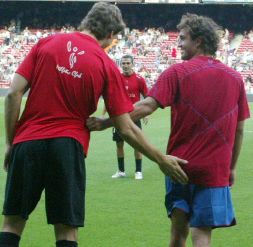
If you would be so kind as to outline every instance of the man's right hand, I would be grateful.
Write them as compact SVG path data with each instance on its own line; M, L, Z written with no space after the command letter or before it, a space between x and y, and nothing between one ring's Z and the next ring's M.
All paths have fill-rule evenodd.
M105 119L96 117L90 117L86 120L86 124L90 131L101 131L105 129L106 128L103 123L104 123Z
M183 184L187 184L188 182L188 178L186 174L181 167L188 163L188 161L184 160L174 156L168 155L167 155L163 161L159 163L159 166L161 170L165 175L170 177L171 178L173 182L175 182Z
M8 171L9 167L10 159L12 148L12 146L8 145L7 144L6 148L4 160L4 164L3 167L6 172Z
M229 186L233 186L235 182L236 174L236 170L235 169L231 169L230 171Z

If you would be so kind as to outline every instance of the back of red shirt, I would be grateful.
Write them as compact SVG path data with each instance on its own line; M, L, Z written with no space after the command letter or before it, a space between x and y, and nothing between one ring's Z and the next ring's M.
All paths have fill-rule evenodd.
M191 183L209 186L225 186L229 184L229 179L231 160L237 122L245 119L249 117L249 111L243 82L241 76L237 72L226 66L217 60L208 57L200 56L187 61L173 66L162 73L154 87L151 89L150 96L153 97L160 103L161 107L172 106L171 131L167 149L167 153L190 161L184 168L190 179Z
M19 67L17 73L25 77L30 85L30 90L22 117L18 123L14 143L22 142L27 140L31 140L60 137L71 137L77 140L83 145L85 153L87 153L89 138L89 131L86 125L86 119L96 110L99 97L103 94L108 111L110 115L119 115L128 112L132 110L132 105L129 100L123 85L121 74L116 66L99 45L95 39L81 33L76 32L68 34L59 34L40 40L38 44L33 47L30 53Z

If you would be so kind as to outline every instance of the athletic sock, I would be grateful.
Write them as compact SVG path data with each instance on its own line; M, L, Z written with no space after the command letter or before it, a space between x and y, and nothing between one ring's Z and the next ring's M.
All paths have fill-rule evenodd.
M16 234L8 232L0 232L0 247L17 247L19 246L20 236Z
M118 167L119 171L124 172L125 171L124 166L124 157L118 157Z
M137 159L135 160L136 166L136 172L141 172L142 170L142 159Z
M56 242L56 247L78 247L78 246L77 242L73 241L64 240L60 240Z

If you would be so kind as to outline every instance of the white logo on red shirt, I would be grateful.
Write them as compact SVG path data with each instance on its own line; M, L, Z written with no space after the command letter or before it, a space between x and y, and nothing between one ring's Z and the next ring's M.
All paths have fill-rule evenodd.
M71 70L74 66L74 65L77 61L77 55L79 55L79 56L84 54L86 52L82 51L78 52L78 48L77 47L73 47L73 48L72 50L72 45L71 41L68 41L67 46L67 51L72 53L70 54L69 58L69 62Z
M85 51L82 51L78 52L78 48L77 47L73 47L72 49L72 43L73 42L69 41L67 43L67 51L72 54L69 55L69 61L70 69L69 69L64 66L62 66L58 64L57 63L56 68L60 73L69 75L73 77L73 78L77 78L81 79L83 74L83 73L80 72L75 70L71 70L74 68L74 64L77 63L77 55L81 56L81 55L85 54Z

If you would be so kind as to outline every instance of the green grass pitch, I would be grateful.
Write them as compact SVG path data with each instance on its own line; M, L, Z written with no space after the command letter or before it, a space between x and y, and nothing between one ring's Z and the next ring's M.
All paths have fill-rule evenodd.
M164 177L155 164L144 158L143 163L144 180L140 181L134 180L134 158L133 149L125 144L126 156L125 160L127 177L123 179L111 179L111 175L117 170L116 163L115 144L111 139L111 129L101 132L92 133L89 153L86 162L87 175L86 216L85 228L79 228L79 247L168 247L170 221L167 219L164 205ZM252 214L253 204L253 165L252 161L253 139L253 119L247 120L244 142L238 165L236 185L231 189L237 218L238 225L232 228L213 230L212 247L253 247L253 218ZM54 247L55 243L53 231L53 227L47 225L44 209L44 194L40 202L27 223L20 245L22 247ZM169 109L159 110L150 117L148 125L143 127L144 132L150 141L164 152L166 148L167 139L169 134ZM3 98L0 98L0 159L3 164L3 158L5 147L3 117ZM6 174L1 168L0 173L0 206L3 204ZM96 116L100 114L102 106L100 103ZM189 238L187 246L192 246ZM253 104L251 104L251 113L253 113ZM2 224L3 217L1 215L0 224Z

